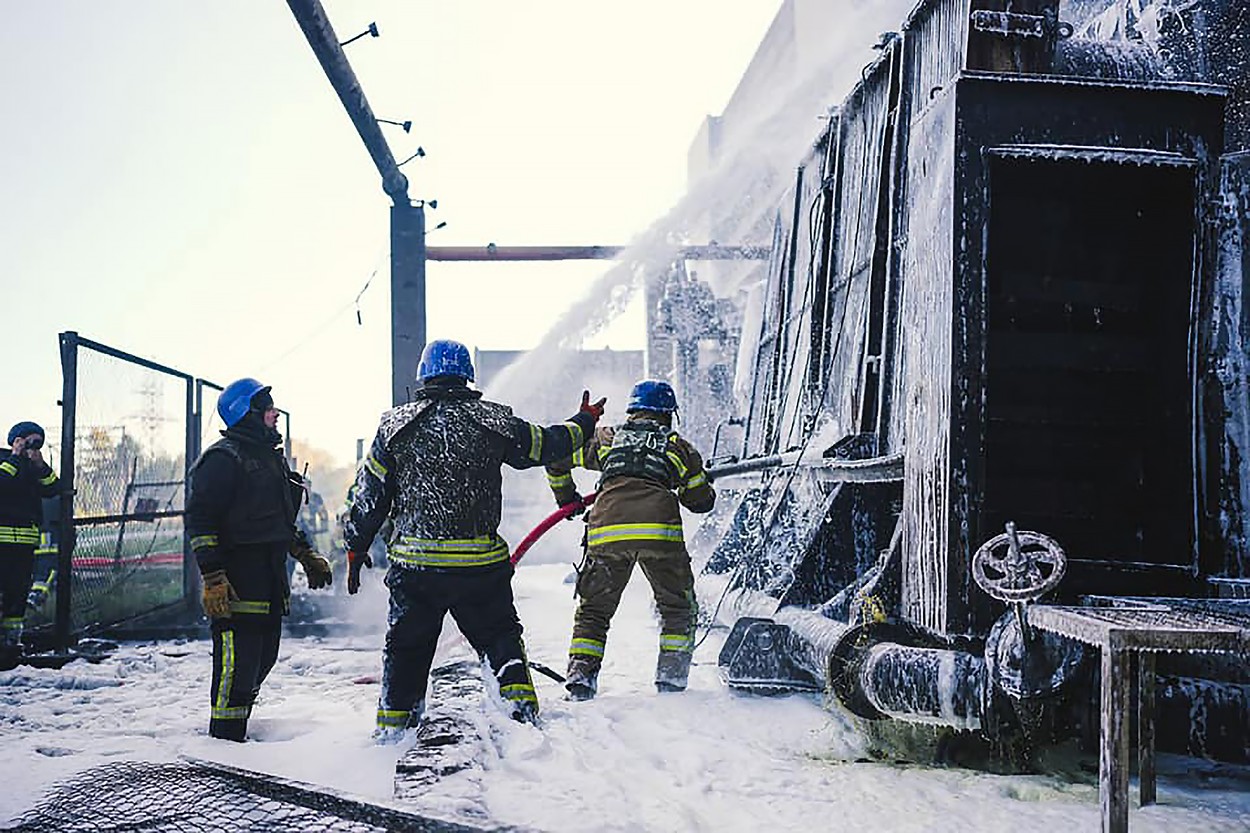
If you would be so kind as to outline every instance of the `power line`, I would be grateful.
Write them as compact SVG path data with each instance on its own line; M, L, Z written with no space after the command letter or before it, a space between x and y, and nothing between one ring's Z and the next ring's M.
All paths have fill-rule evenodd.
M389 252L384 252L361 289L352 300L340 307L289 348L278 356L257 370L261 373L275 366L305 346L322 333L352 307L356 308L358 326L362 324L359 308L360 300L374 278L389 258Z

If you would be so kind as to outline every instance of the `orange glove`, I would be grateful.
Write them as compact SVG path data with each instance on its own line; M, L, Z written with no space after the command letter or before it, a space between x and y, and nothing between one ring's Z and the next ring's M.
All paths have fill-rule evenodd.
M593 419L596 423L602 416L604 412L604 406L606 402L606 397L600 399L596 402L590 403L590 392L584 389L579 412L590 414Z
M239 599L229 582L225 570L216 570L203 575L202 604L205 614L212 618L229 618L232 614L230 603Z
M347 585L348 593L354 595L359 591L360 585L360 575L362 567L372 568L373 564L371 557L368 553L358 553L348 550L347 555L349 568L348 573L348 583Z

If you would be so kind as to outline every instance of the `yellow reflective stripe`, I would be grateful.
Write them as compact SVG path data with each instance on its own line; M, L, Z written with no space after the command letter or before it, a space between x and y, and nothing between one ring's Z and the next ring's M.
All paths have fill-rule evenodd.
M0 544L18 544L39 545L40 533L37 527L33 526L25 527L18 527L0 526Z
M583 446L585 442L585 437L582 429L577 423L571 422L565 422L564 425L569 432L572 444L575 449Z
M585 465L585 448L583 446L575 448L572 457L572 463L574 467L583 466Z
M376 716L376 726L383 728L406 728L410 717L410 711L404 710L392 710L378 709Z
M605 642L587 638L573 638L568 652L572 655L580 655L591 656L603 658L605 650Z
M42 486L47 486L53 484L58 480L58 475L54 472L51 473L38 481Z
M218 546L219 540L217 535L213 534L207 534L192 537L191 542L191 546L193 550L198 550Z
M390 554L391 560L411 566L440 567L473 567L484 566L508 560L510 550L504 545L499 550L488 553L404 553L392 550Z
M218 720L243 720L247 719L250 713L250 707L244 706L242 707L213 707L211 710L211 718Z
M496 534L468 539L426 539L404 536L390 548L390 555L395 561L414 566L449 567L467 567L488 565L506 560L510 553L507 543Z
M671 652L689 652L693 650L693 638L688 634L661 634L660 639L660 650Z
M667 451L666 455L669 460L674 466L677 472L678 476L684 478L688 472L688 467L677 453L672 451Z
M558 475L548 472L547 477L550 486L556 488L573 485L573 478L570 473L558 474Z
M18 472L17 467L8 461L0 462L0 471L3 471L11 476L16 476Z
M534 687L529 684L519 683L517 684L500 685L500 692L501 696L513 702L537 702L537 697Z
M692 477L691 477L686 481L685 488L695 488L707 483L706 472L701 471Z
M369 471L375 475L380 480L385 480L388 473L387 467L382 464L370 453L365 459L365 464Z
M600 446L597 450L597 454L598 458L601 462L607 457L610 450L610 446Z
M233 684L235 669L235 653L234 632L230 630L222 631L221 638L222 642L220 675L217 698L213 708L214 717L218 711L224 712L229 710L228 705Z
M541 458L543 443L543 436L542 429L533 424L528 424L531 436L530 450L528 455L531 460L538 462Z
M16 617L7 617L3 619L0 619L0 629L7 630L12 630L19 631L23 629L24 618L20 616Z
M501 545L506 546L502 539L496 535L489 535L466 539L425 539L408 536L401 536L399 545L394 546L396 550L401 552L414 551L426 551L480 553L492 551Z
M230 602L230 609L232 613L253 614L266 614L270 612L271 604L267 601L256 601L234 600Z
M681 524L618 524L591 528L587 536L587 545L593 545L628 540L642 540L682 542L684 539Z

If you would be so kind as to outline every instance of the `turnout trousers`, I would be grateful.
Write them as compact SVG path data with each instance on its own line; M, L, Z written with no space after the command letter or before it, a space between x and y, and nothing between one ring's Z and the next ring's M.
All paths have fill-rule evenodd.
M651 586L661 622L661 629L655 682L664 690L681 690L686 686L694 641L693 637L698 611L690 558L686 550L640 547L628 549L589 549L576 586L578 601L569 653L569 682L594 690L597 686L597 676L603 660L609 625L637 563Z
M34 544L7 544L0 544L0 615L0 653L11 654L8 658L15 661L19 654L28 594L31 588L35 548Z
M209 733L212 737L242 742L245 738L248 718L261 686L275 664L278 655L281 633L281 618L274 615L236 614L231 617L212 621L213 668Z
M511 583L514 568L506 561L479 567L435 568L400 566L393 561L384 579L390 593L387 635L384 650L382 684L377 716L379 730L417 726L423 711L429 675L445 615L449 612L478 656L486 658L498 684L501 696L511 704L513 718L531 720L537 715L538 703L522 640L522 627L514 605Z

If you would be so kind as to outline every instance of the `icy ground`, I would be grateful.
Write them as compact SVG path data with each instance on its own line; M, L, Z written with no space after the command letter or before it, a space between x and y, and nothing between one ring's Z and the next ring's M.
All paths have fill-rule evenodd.
M866 829L881 831L1058 831L1098 829L1098 794L1093 777L1076 784L1049 777L1003 777L962 770L857 763L861 746L849 724L809 696L768 699L734 695L720 683L714 663L723 631L714 631L697 653L690 692L657 696L651 684L657 633L644 580L636 574L612 631L599 699L584 703L564 702L558 684L536 673L544 719L542 729L511 723L485 705L479 720L493 741L480 771L451 775L422 796L421 808L444 816L480 808L497 822L548 831L728 831ZM102 664L73 663L60 671L24 669L0 675L0 820L31 808L47 785L82 769L121 760L166 761L187 754L377 798L391 798L395 761L404 749L370 745L380 659L380 633L367 636L284 640L279 662L265 687L250 729L255 742L239 745L211 740L205 734L210 649L207 642L128 644ZM1159 805L1130 811L1133 831L1250 831L1250 784L1162 777ZM561 670L571 623L572 601L566 565L548 564L520 568L515 584L531 658ZM356 600L366 616L385 617L379 574ZM468 655L452 627L439 653L447 660Z

